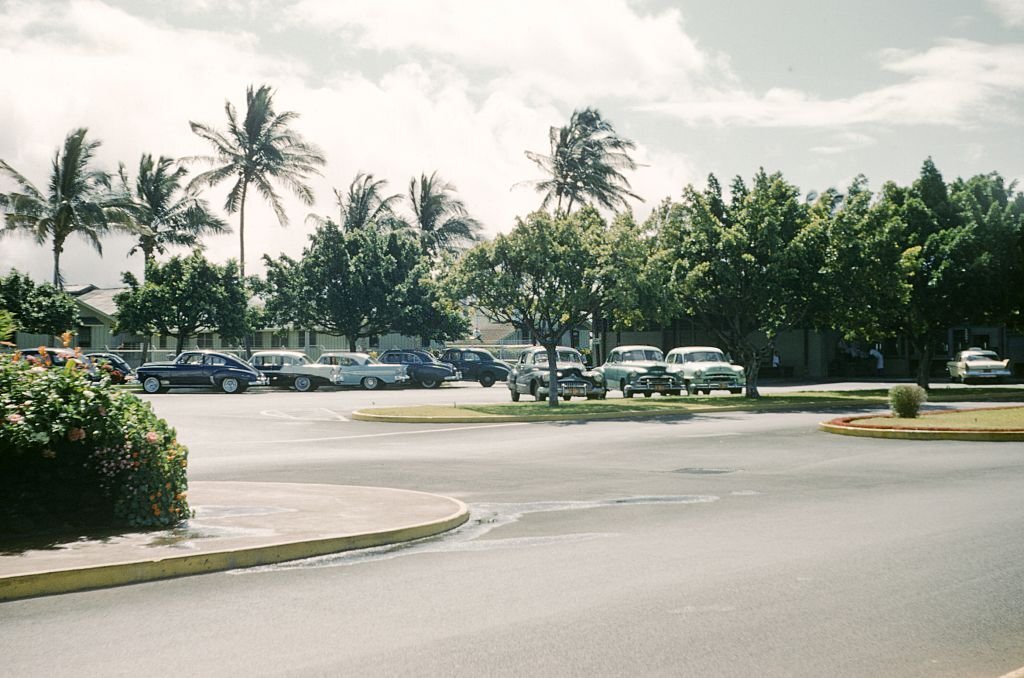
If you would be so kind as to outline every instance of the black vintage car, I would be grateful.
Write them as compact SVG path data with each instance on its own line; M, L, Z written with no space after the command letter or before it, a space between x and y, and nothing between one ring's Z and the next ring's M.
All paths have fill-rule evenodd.
M170 388L185 387L206 387L217 388L226 393L243 393L250 385L264 385L269 382L266 377L243 360L232 355L211 351L186 351L177 356L173 362L156 362L146 363L137 369L137 378L147 393L162 393Z
M439 362L427 351L411 349L391 349L381 354L378 359L381 363L395 365L405 365L411 382L425 388L438 388L444 381L456 381L461 379L461 373L451 365Z
M97 369L102 373L109 373L112 383L123 383L134 378L134 371L125 359L116 353L98 352L85 355L97 365Z
M573 397L584 397L588 399L604 399L606 395L606 388L601 374L587 369L581 354L575 349L567 347L556 347L556 358L557 394L564 400L569 400ZM537 400L546 399L550 392L550 372L547 352L542 346L525 350L513 367L507 381L512 401L519 401L521 394L530 394Z
M440 361L451 365L461 372L463 380L477 381L484 387L490 387L496 382L503 382L507 380L511 368L509 364L496 358L486 349L471 347L473 348L449 348L440 356Z
M63 367L72 359L76 361L79 368L84 371L87 378L92 381L98 381L103 377L96 365L88 356L82 355L74 349L66 348L55 348L38 347L40 348L25 349L17 352L23 360L45 367Z

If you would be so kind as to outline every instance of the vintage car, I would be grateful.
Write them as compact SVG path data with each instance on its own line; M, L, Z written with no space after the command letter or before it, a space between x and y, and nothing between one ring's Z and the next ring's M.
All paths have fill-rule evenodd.
M292 388L300 392L314 391L322 386L333 386L340 382L340 369L331 365L314 364L305 354L295 351L272 350L255 352L248 362L267 377L271 386L279 388Z
M507 363L497 359L486 349L470 347L468 348L449 348L440 356L440 361L451 365L461 373L463 380L479 382L483 387L491 387L494 383L506 381L511 370L511 366Z
M731 364L720 349L713 347L692 346L673 348L667 355L668 371L679 379L689 394L709 393L713 390L726 390L734 394L742 393L745 380L745 372L741 366Z
M104 375L98 368L95 362L90 358L73 349L60 347L41 347L21 350L15 353L23 360L46 367L63 367L71 360L75 360L79 369L83 370L90 381L100 381Z
M212 351L196 350L182 352L171 362L149 362L136 369L136 376L146 393L162 393L171 388L183 387L187 388L206 387L218 388L225 393L242 393L250 386L268 384L267 377L243 360L233 355Z
M1009 368L1009 359L1000 361L997 353L993 351L979 348L971 348L959 352L952 361L947 362L947 369L951 381L959 381L966 384L969 380L979 380L1000 382L1013 374Z
M567 347L556 347L556 367L557 393L564 400L569 400L573 397L584 397L590 399L603 399L607 394L601 374L587 369L580 353L575 349ZM550 392L550 379L549 360L546 349L542 347L534 347L524 351L517 362L513 364L506 383L510 391L512 401L519 401L521 394L530 394L537 400L546 399Z
M334 383L339 386L346 386L361 387L367 390L374 390L389 385L401 385L409 382L409 376L406 367L402 365L384 365L367 354L358 352L329 352L321 355L315 366L330 366L337 370L337 379Z
M110 376L112 383L123 383L135 380L135 373L126 360L118 354L105 352L88 353L86 356L95 363L101 375L106 374Z
M462 378L461 373L451 365L439 362L427 351L410 349L391 349L381 354L379 358L380 362L390 365L405 365L410 379L413 384L426 388L438 388L444 381L457 381Z
M605 364L597 369L602 373L607 388L620 390L625 398L630 398L639 392L650 398L655 392L664 395L680 395L682 390L682 382L677 376L669 372L662 351L656 347L643 345L628 345L614 348L609 352Z

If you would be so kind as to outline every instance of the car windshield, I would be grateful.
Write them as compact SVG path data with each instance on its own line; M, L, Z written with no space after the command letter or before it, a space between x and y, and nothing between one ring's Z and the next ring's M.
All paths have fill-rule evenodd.
M558 351L556 360L560 363L569 363L582 364L581 356L576 352L564 351ZM536 353L534 359L534 363L540 365L548 365L548 358L546 353Z
M635 349L623 352L622 359L625 362L661 361L663 361L663 355L661 351L656 349Z
M970 362L981 361L992 361L997 360L997 355L994 353L988 353L984 354L971 354L966 356L965 360Z
M684 355L684 362L725 362L724 355L718 351L704 351L698 352L688 353Z

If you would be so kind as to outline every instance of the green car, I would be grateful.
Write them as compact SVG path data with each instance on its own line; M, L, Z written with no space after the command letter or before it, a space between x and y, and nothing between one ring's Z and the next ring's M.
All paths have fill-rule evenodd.
M743 367L731 364L721 350L715 347L699 346L673 348L666 358L670 371L682 380L684 387L691 395L703 392L709 394L715 389L726 390L733 394L742 393L745 381L745 375Z
M674 375L669 372L662 351L656 347L643 345L633 345L616 347L608 353L607 362L597 370L603 375L606 386L609 390L620 390L625 398L631 398L634 394L641 393L647 398L656 393L679 396L682 391L682 382Z

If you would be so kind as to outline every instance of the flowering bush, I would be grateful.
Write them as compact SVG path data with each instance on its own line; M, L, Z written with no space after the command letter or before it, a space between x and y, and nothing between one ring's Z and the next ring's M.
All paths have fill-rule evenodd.
M921 386L904 384L891 387L889 393L890 405L894 415L899 418L916 418L923 403L927 402L927 393Z
M134 396L111 387L109 377L92 383L72 359L63 367L48 367L20 360L18 354L0 355L0 498L0 535L70 526L170 526L190 516L186 494L187 449L176 440L174 429L153 413L149 405Z

